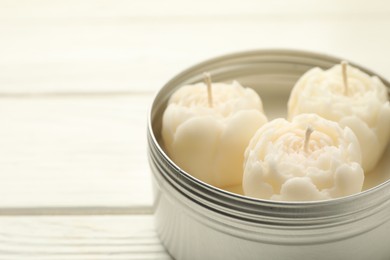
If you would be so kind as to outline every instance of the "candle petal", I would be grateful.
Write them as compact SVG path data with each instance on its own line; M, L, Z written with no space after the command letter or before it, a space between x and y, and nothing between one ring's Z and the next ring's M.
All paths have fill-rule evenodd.
M214 183L215 176L212 174L214 162L218 148L220 136L223 131L224 126L219 122L210 116L205 116L203 117L196 117L186 121L178 127L172 144L171 145L173 153L171 153L172 159L184 170L190 173L194 172L203 174L196 176L203 181L209 183Z
M280 195L276 195L271 198L275 200L292 201L307 201L320 200L329 199L330 197L318 190L318 189L313 183L311 179L306 177L296 177L288 180L283 184L280 193Z

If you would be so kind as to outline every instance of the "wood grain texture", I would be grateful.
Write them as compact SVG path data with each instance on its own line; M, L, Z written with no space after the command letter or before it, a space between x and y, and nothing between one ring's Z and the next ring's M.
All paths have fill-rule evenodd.
M104 216L96 217L92 216L80 217L0 217L0 260L19 260L23 259L46 260L96 260L105 259L109 260L140 259L171 259L168 255L158 239L153 227L153 217L149 215L142 215L138 216Z
M143 1L103 1L95 2L90 0L76 1L0 1L0 93L14 93L113 92L152 92L157 90L171 77L191 65L209 58L231 52L262 48L282 48L303 49L337 55L364 65L390 78L390 59L383 59L383 55L387 53L390 39L385 30L390 27L390 5L385 1L377 0L369 3L360 1L319 1L297 0L292 4L287 4L283 1L261 1L247 0L238 2L204 1L193 2L172 0L162 3L153 0Z
M309 0L294 0L291 4L281 0L272 1L260 0L225 1L215 0L200 0L195 2L191 1L168 0L163 3L156 0L130 1L122 0L103 0L98 2L91 0L72 0L64 2L60 0L38 0L33 2L26 0L15 0L11 1L1 1L0 5L1 7L0 13L3 18L12 18L16 17L21 19L40 18L78 17L83 19L91 17L155 17L162 16L166 17L179 16L231 15L238 15L259 14L304 15L310 13L314 15L344 14L373 15L382 14L390 11L390 7L386 1L382 0L372 0L368 5L366 1L356 0L345 0L341 1L333 0L322 0L313 2Z
M22 98L0 98L0 118L2 127L0 129L0 207L37 207L56 206L61 207L94 206L121 206L134 207L151 205L152 201L150 176L146 152L146 128L147 110L152 99L151 95L109 96L86 97L72 96Z

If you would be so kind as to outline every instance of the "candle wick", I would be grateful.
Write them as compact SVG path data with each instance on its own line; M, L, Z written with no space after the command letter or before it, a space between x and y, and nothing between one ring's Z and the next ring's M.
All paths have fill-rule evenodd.
M314 130L310 125L309 125L306 130L305 135L304 146L304 150L307 154L308 153L308 149L310 138L311 135Z
M346 61L342 61L341 64L342 68L342 72L344 88L344 95L348 95L348 90L349 86L348 85L347 70L348 62Z
M204 81L207 87L208 103L208 105L210 108L213 107L213 103L212 90L212 82L211 78L210 73L205 72L204 75Z

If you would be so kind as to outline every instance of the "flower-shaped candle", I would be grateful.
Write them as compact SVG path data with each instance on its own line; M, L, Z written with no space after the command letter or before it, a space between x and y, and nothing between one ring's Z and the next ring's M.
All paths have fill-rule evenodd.
M251 140L245 154L243 184L244 194L251 197L273 200L292 201L309 201L330 199L350 195L361 191L364 179L364 172L360 164L361 156L359 143L353 131L347 127L343 128L335 122L322 118L315 114L302 114L293 118L291 122L281 118L266 123L257 131Z
M162 137L167 153L177 165L193 176L209 184L222 188L241 184L243 171L242 167L245 151L250 139L259 127L265 123L267 119L263 112L262 100L252 89L242 87L236 80L232 84L218 83L211 83L210 77L206 77L206 84L202 83L180 87L171 97L163 115L162 130Z
M299 114L304 113L315 113L327 119L338 122L342 126L348 126L353 130L359 141L362 151L362 165L365 172L369 172L375 167L387 145L390 137L390 105L388 99L388 92L386 88L379 78L375 76L370 76L356 68L349 66L344 62L325 71L319 68L314 68L305 73L298 81L292 90L288 104L288 114L290 119Z

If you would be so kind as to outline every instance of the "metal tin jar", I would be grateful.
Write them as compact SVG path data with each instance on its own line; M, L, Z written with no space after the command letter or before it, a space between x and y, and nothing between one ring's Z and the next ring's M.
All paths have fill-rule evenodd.
M343 198L314 202L277 202L250 198L216 188L198 180L182 170L167 156L161 142L161 127L162 115L171 94L180 86L201 81L203 72L210 72L215 82L237 80L243 85L253 88L260 94L269 117L283 116L291 88L299 77L309 69L316 66L326 69L341 61L340 59L320 54L299 51L281 50L260 50L229 55L213 59L194 66L173 78L158 93L151 108L148 124L148 144L149 160L152 171L155 196L155 215L156 229L162 242L173 258L180 259L299 259L390 259L390 181L386 180L357 194ZM351 64L370 74L376 74L353 63ZM382 160L390 160L387 152ZM390 86L388 82L382 78L386 86Z

